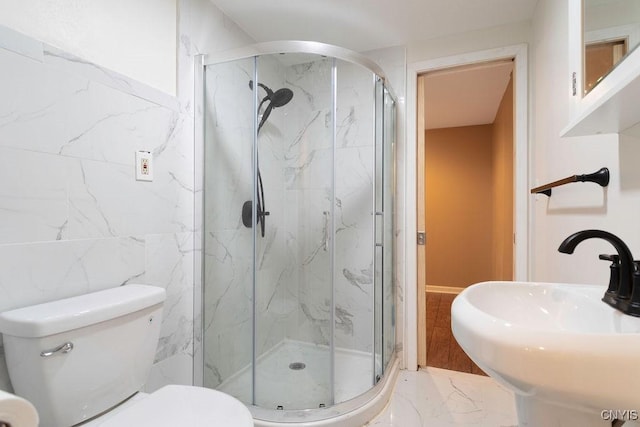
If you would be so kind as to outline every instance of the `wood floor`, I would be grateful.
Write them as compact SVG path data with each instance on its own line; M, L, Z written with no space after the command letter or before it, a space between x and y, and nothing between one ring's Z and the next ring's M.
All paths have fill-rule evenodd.
M452 334L450 322L451 304L456 295L452 294L427 292L426 303L426 308L427 318L426 322L427 330L427 365L434 367L475 374L482 375L486 375L464 352L460 347Z

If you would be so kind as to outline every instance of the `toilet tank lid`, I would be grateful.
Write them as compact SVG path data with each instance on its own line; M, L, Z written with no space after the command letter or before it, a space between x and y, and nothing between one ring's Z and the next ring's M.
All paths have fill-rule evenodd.
M22 308L0 313L0 332L7 335L29 338L35 338L47 336L87 326L135 312L157 304L163 303L166 297L166 291L162 288L154 286L138 284L128 284L126 285L64 299Z

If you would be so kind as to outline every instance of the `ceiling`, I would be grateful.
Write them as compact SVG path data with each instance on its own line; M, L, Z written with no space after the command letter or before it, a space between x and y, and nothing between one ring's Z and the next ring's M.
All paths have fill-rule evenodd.
M538 0L209 0L258 42L282 40L312 40L336 45L360 52L394 46L405 45L444 36L530 20ZM472 69L457 69L448 73L440 72L427 104L427 128L433 128L492 123L507 84L511 68L504 65L496 67L476 67Z
M258 42L281 40L310 40L333 44L361 52L385 47L396 46L443 36L528 20L532 17L537 0L210 0Z
M497 112L510 79L513 68L513 60L489 62L465 67L459 67L428 73L425 82L425 129L432 129L489 124L494 122Z

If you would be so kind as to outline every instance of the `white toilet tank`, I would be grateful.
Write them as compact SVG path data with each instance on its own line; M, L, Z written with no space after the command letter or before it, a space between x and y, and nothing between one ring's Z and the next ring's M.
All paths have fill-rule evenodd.
M31 401L38 411L41 422L39 427L68 427L100 414L139 391L146 381L153 362L160 331L162 309L166 294L163 288L145 285L129 284L107 290L0 313L0 331L3 335L7 366L15 393Z

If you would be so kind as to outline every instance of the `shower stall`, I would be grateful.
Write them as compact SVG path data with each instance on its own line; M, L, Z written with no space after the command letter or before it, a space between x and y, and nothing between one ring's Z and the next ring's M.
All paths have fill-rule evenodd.
M312 42L268 42L216 56L204 55L196 69L196 86L201 102L197 128L202 174L201 222L202 228L201 290L201 322L195 335L201 339L201 377L195 382L231 394L249 406L258 425L303 422L338 419L375 401L397 365L395 360L394 211L394 185L395 99L378 65L360 55L338 47Z

